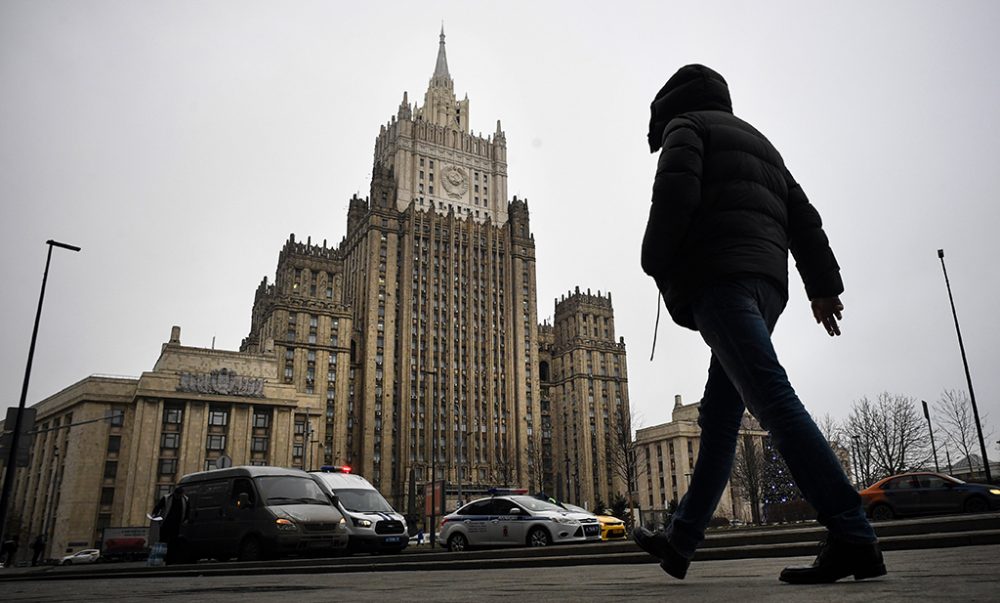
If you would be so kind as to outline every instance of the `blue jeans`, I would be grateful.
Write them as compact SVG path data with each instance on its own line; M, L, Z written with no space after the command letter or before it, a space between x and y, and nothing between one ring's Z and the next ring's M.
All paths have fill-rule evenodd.
M818 520L834 535L845 541L859 543L876 542L876 536L864 513L859 495L851 485L837 457L794 391L772 345L771 333L787 301L787 296L768 280L749 278L705 287L693 304L695 323L712 352L707 382L699 410L700 447L688 490L672 518L666 532L671 543L681 555L690 558L701 541L731 475L738 433L746 407L770 434L804 497L818 513Z

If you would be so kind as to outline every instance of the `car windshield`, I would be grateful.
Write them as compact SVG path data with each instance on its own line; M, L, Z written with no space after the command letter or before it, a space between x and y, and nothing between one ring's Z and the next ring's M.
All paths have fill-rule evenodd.
M510 496L510 500L527 509L534 512L541 511L549 511L566 512L566 509L555 504L528 496Z
M264 476L255 478L258 488L267 504L305 504L330 505L329 500L315 482L309 478L294 476Z
M347 511L356 512L369 512L392 513L393 509L377 490L359 489L337 489L335 493L339 498L342 505Z
M566 510L577 513L582 513L590 515L595 514L583 508L578 506L567 503L560 503Z

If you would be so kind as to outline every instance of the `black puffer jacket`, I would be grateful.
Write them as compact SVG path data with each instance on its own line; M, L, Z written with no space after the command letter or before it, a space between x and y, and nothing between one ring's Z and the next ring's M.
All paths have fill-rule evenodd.
M788 250L792 251L810 299L839 295L844 290L838 266L823 229L820 216L786 168L780 154L758 130L733 115L728 87L721 75L699 64L682 67L661 89L652 103L649 142L652 153L662 148L653 187L652 205L642 247L642 269L655 279L673 319L682 326L695 329L689 304L703 286L742 276L759 276L769 279L787 293L788 283Z

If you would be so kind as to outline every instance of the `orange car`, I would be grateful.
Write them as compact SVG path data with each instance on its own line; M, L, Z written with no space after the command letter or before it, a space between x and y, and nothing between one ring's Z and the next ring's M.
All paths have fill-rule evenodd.
M967 483L947 475L929 472L915 472L884 478L860 492L866 512L875 521L891 519L897 516L922 515L945 513L977 513L1000 509L1000 486Z

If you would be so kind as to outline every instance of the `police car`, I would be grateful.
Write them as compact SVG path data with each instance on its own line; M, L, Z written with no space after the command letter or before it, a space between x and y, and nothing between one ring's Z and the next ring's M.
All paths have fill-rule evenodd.
M595 517L573 512L550 502L525 495L522 489L510 494L499 492L493 496L472 501L451 514L444 517L440 525L439 538L452 551L461 551L473 547L514 546L546 546L558 543L585 542L589 539L600 538L600 524Z

